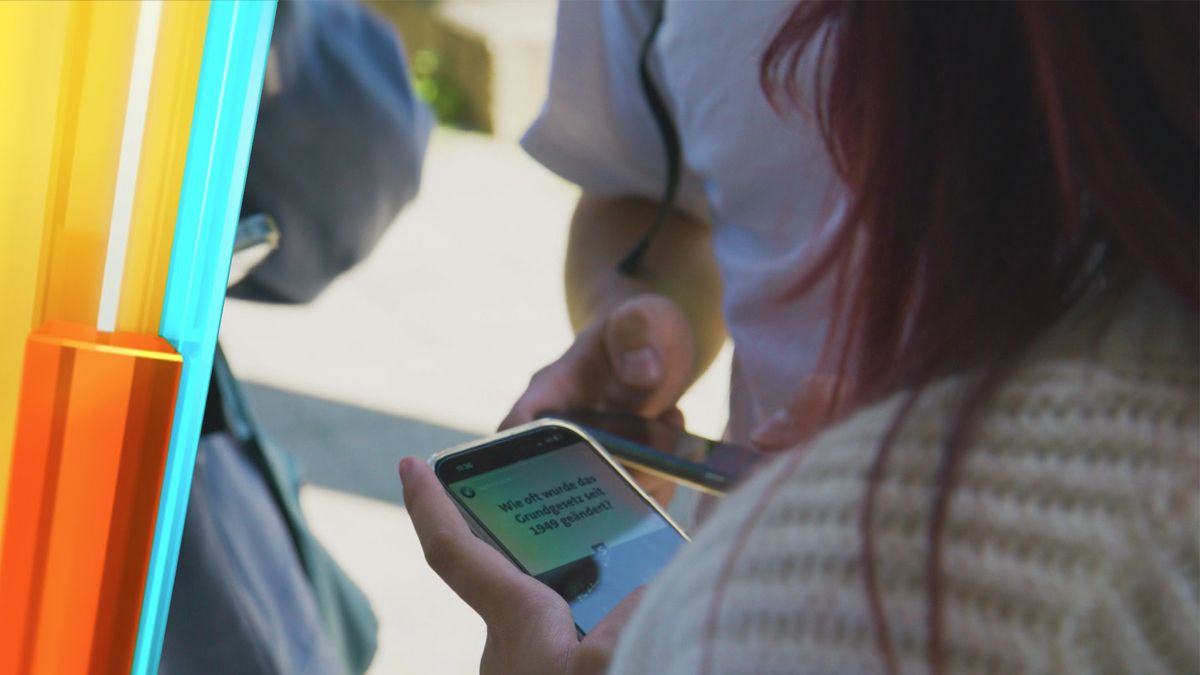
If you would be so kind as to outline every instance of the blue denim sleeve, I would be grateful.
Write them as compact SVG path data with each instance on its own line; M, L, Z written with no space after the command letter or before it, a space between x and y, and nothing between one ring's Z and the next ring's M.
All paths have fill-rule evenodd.
M273 39L266 88L257 122L242 212L273 215L281 230L280 246L230 292L231 296L278 302L306 302L316 297L335 277L366 256L404 205L416 196L420 182L422 163L432 123L432 113L415 96L400 39L388 25L355 2L280 2Z

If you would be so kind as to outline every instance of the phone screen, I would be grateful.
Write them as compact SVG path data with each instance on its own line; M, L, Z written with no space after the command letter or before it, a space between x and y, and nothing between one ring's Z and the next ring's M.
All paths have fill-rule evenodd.
M686 541L683 535L619 474L607 460L584 439L568 428L552 425L443 458L435 467L444 485L463 508L522 569L557 591L569 604L578 629L586 633L634 589L650 581Z

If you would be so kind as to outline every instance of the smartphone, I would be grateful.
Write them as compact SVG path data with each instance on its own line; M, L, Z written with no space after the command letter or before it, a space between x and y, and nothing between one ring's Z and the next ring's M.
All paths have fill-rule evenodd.
M594 440L571 422L540 420L511 430L496 437L437 453L430 461L436 475L478 536L490 543L526 573L542 581L568 601L579 635L586 634L628 594L651 580L688 540L685 534Z
M723 495L729 492L759 464L769 458L766 454L753 449L700 437L660 421L622 413L583 411L546 413L547 417L571 422L583 428L622 464L710 494Z

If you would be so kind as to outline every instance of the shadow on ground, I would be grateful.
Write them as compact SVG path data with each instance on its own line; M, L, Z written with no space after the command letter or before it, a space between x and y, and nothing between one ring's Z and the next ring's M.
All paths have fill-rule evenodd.
M396 504L403 505L396 469L399 459L407 454L427 457L440 450L479 437L474 433L276 388L243 380L242 385L250 401L257 423L276 443L302 461L306 482L329 488Z

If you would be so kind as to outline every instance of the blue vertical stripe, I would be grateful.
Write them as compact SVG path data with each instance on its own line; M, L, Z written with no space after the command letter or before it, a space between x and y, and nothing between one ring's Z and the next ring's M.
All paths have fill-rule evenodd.
M177 401L132 669L133 675L148 675L158 670L198 442L229 269L276 6L275 0L215 0L211 5L173 243L160 332L183 357L183 369Z

